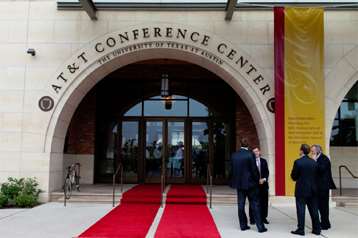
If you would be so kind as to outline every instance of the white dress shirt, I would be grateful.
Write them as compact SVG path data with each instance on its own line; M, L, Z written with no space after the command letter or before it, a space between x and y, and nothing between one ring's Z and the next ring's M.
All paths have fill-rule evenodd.
M257 165L260 177L261 180L261 164L260 157L256 157L256 165ZM266 178L263 178L265 182L266 182Z

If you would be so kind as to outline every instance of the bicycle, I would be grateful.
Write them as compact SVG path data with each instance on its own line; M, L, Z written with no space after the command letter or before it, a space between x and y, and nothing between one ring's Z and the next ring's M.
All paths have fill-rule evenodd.
M70 198L72 194L73 187L76 187L76 189L79 193L80 189L80 182L79 184L80 176L80 163L75 163L70 166L67 167L67 174L65 178L64 187L63 186L64 191L65 199L70 199Z

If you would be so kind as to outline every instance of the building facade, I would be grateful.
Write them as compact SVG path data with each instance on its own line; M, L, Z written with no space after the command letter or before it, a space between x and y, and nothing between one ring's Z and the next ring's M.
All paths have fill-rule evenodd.
M58 10L56 0L25 1L0 1L0 181L5 181L9 177L38 177L42 191L42 200L47 201L51 192L62 188L66 166L74 162L81 162L82 183L93 183L106 182L116 165L116 155L137 160L128 171L127 182L157 182L158 172L163 164L171 175L173 182L201 182L205 177L206 163L197 161L211 161L219 184L228 183L230 174L229 156L239 145L239 138L248 137L252 146L260 146L263 157L268 159L271 176L270 182L271 194L275 196L275 126L272 102L274 95L274 27L272 10L242 10L235 13L231 21L226 21L224 11L158 11L154 10L122 11L97 11L97 20L91 20L85 12L80 10ZM326 10L325 15L325 64L325 118L326 140L325 151L331 156L333 175L337 179L339 165L344 164L358 174L358 10ZM162 94L163 77L169 80L170 99ZM164 163L155 165L155 150L159 147L164 149L159 156ZM348 177L343 180L346 187L357 187ZM178 165L174 160L179 158L186 158ZM35 55L28 54L27 49L34 49Z

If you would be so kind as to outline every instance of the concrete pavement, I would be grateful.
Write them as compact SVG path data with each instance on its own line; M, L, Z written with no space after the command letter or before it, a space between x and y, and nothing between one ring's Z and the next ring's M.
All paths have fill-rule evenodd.
M212 214L222 237L232 238L233 237L238 237L257 238L255 237L279 238L300 237L298 236L289 234L291 230L295 230L297 225L295 206L274 206L269 208L269 219L270 224L265 226L268 228L268 232L262 234L258 233L255 225L250 225L251 229L246 231L241 231L239 228L239 223L237 213L237 206L215 206L212 210ZM339 208L335 207L330 209L331 215L332 230L322 231L321 237L344 238L357 237L358 215L358 208ZM311 223L307 208L306 211L306 237L320 237L315 235L311 234Z
M67 207L63 207L63 203L53 203L55 202L41 205L32 209L0 209L0 236L8 238L36 238L40 237L53 238L59 238L74 237L82 232L112 209L111 204L81 203L69 203ZM221 235L225 238L238 237L256 237L279 238L298 237L290 235L290 231L296 228L296 222L295 207L291 206L271 206L269 212L269 219L270 223L267 227L269 231L262 234L256 233L256 226L251 226L251 230L245 231L240 231L239 229L236 206L215 205L211 211L213 217ZM323 231L321 237L340 238L349 238L357 237L358 217L358 207L346 208L331 208L331 221L333 228L328 231ZM161 207L149 232L147 237L153 237L157 225L161 217L162 209ZM306 227L306 237L318 237L310 234L310 221L307 211Z

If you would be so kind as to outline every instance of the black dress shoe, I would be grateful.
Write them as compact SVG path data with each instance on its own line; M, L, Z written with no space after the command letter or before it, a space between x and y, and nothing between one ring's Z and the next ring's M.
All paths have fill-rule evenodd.
M329 225L322 225L321 223L321 229L323 230L327 230L331 228L331 226Z
M291 231L292 234L304 236L306 234L304 232L299 230L294 230L296 231Z
M242 231L249 230L251 228L249 226L245 226L247 227L241 228Z
M319 231L313 230L312 233L316 235L320 235L322 233Z
M267 228L263 228L263 229L257 231L260 233L262 233L267 232Z
M263 222L265 224L269 224L269 221L266 219L264 219Z

